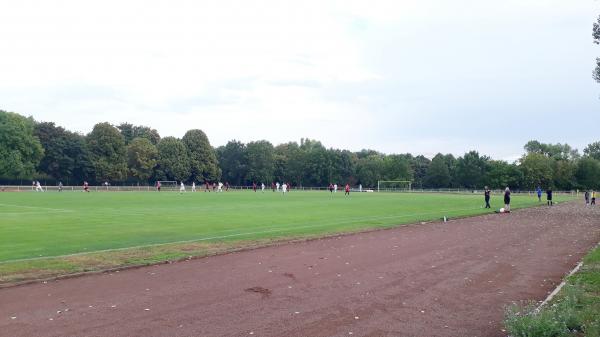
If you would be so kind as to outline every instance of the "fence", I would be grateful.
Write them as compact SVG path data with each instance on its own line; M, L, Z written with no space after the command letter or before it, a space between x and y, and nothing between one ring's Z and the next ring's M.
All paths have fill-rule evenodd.
M484 194L482 189L420 189L392 188L380 189L363 187L360 191L358 187L352 187L351 192L376 192L399 193L438 193L461 194ZM143 186L139 185L125 186L101 186L89 186L89 191L106 192L128 192L156 191L155 186ZM30 185L0 185L0 192L20 192L35 191L35 187ZM292 186L290 191L327 191L329 187L314 187ZM553 194L558 195L579 195L579 190L574 190L570 191L554 191ZM63 186L62 191L83 191L83 186ZM167 186L163 185L161 191L179 191L179 185L171 185ZM510 191L514 194L527 194L532 196L536 195L536 191L522 190ZM254 186L228 186L232 190L252 190ZM44 191L53 192L59 192L59 186L42 186ZM205 190L204 184L196 185L196 190L200 192ZM492 194L500 195L504 193L504 190L492 190ZM338 191L343 193L344 187L338 185ZM271 191L271 186L265 186L265 191ZM186 184L186 188L189 192L191 186ZM209 191L213 191L212 187L210 187ZM257 191L262 190L258 186ZM225 190L225 185L222 189Z

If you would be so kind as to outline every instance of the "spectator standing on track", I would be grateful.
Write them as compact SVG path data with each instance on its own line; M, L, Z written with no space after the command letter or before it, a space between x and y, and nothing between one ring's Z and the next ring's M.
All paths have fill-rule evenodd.
M536 190L538 198L538 201L541 202L542 190L540 186L538 186Z
M591 196L591 205L596 205L596 192L593 190L592 189Z
M491 208L490 203L490 196L491 192L488 187L489 186L485 186L484 193L484 197L486 205L485 208Z
M508 186L505 188L504 197L505 211L506 213L510 213L510 206L511 196L511 192Z
M584 194L584 198L586 206L589 206L590 200L590 195L589 191L586 190Z
M553 193L552 188L548 188L546 191L547 197L547 202L548 206L552 206L553 204Z
M350 187L348 183L345 186L345 196L348 195L349 197L350 193Z

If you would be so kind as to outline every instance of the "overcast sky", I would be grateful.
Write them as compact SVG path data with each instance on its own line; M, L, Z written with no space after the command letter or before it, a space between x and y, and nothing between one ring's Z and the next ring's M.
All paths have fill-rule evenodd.
M162 136L183 136L187 129L200 128L206 132L213 146L224 145L229 139L248 141L266 139L276 144L306 137L322 141L325 146L355 150L369 148L389 153L410 153L432 156L438 152L460 154L473 149L498 159L517 159L528 140L568 143L581 150L587 143L600 140L600 85L593 81L592 73L600 48L592 44L591 27L600 10L600 2L593 0L521 0L271 1L106 1L56 1L0 0L0 109L33 116L37 121L52 121L74 131L88 133L96 122L143 124L156 128Z

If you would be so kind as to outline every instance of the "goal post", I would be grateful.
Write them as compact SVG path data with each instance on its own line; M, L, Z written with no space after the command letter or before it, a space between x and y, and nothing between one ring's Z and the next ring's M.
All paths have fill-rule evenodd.
M410 191L412 188L412 181L408 180L379 180L377 183L377 190L378 192L387 191Z
M161 184L161 190L174 191L178 191L178 182L176 181L158 181L156 182ZM156 185L155 186L156 188Z

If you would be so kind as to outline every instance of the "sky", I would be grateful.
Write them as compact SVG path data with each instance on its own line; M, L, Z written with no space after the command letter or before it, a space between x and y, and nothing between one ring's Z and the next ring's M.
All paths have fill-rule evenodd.
M388 153L414 153L431 157L440 152L459 156L473 149L497 159L514 160L523 153L523 145L531 139L553 143L567 143L581 151L590 142L600 141L600 85L591 79L596 57L600 56L600 46L592 44L592 24L600 13L599 0L474 0L316 1L144 0L64 1L0 0L0 108L57 124L86 135L96 123L106 121L116 125L124 122L156 128L162 136L182 137L188 129L200 128L215 147L234 139L246 142L265 139L276 144L308 138L320 140L325 146L356 151L366 148Z

